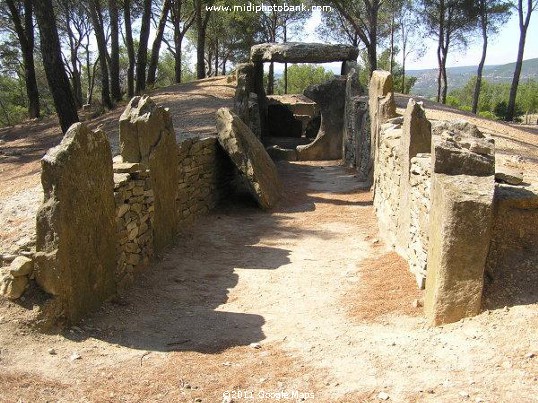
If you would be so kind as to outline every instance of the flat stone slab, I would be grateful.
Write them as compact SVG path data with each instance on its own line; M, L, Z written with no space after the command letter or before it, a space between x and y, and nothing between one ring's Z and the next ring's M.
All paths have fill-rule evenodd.
M281 184L276 167L265 149L263 145L241 119L227 108L221 108L217 111L216 120L218 135L218 141L247 182L251 193L262 208L267 209L274 207L280 198L281 188Z
M287 43L264 43L251 47L251 61L256 62L303 63L320 63L352 60L356 60L358 56L358 49L350 45L310 43L289 42Z

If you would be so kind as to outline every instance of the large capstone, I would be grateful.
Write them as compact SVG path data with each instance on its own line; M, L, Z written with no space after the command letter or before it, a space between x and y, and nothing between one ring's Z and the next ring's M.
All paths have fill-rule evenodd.
M80 319L87 312L97 307L105 300L114 294L116 290L114 275L116 264L116 233L114 191L111 149L106 135L100 131L93 132L83 124L77 123L70 128L58 146L50 149L42 160L42 172L41 179L44 191L44 201L37 214L37 232L35 262L35 278L40 286L55 297L53 301L54 311L59 312L69 321L74 322Z
M241 174L247 181L250 191L262 208L267 209L274 207L280 198L281 188L281 184L276 167L262 144L245 124L241 120L241 119L227 108L222 108L217 111L216 120L218 135L218 141L236 166Z
M251 49L251 60L255 62L303 63L320 63L352 60L356 60L358 56L358 48L349 45L335 44L307 43L286 42L288 43L265 43L253 46Z
M177 168L178 164L177 147L173 125L169 110L155 104L151 98L145 96L132 98L120 119L120 137L121 153L124 162L147 164L150 171L151 186L154 192L155 198L154 227L154 241L155 251L159 252L172 242L177 231L178 222L176 205L178 182L178 175Z

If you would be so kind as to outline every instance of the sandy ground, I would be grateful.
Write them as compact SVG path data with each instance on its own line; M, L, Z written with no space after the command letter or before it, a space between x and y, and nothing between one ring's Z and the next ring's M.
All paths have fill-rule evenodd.
M420 308L421 292L417 290L405 262L379 241L370 192L362 190L353 173L329 161L325 163L282 163L278 165L285 189L284 199L274 211L260 212L249 199L239 196L188 227L169 251L149 269L140 274L135 285L77 326L56 334L43 334L32 327L40 295L16 303L0 301L0 402L137 402L158 401L200 402L281 401L354 402L387 400L397 402L537 402L538 382L538 304L504 306L502 296L487 294L485 300L497 301L477 317L439 328L427 327ZM3 151L20 153L0 160L0 211L27 223L37 199L38 159L48 143L58 142L53 123L35 122L43 128L22 128L0 131ZM194 85L159 96L184 98L179 102L171 102L176 126L185 135L211 135L214 108L230 102L231 85L220 79L216 96L209 87ZM112 133L119 111L113 111L96 122ZM6 222L2 216L2 234L11 233L10 240L16 240L15 222ZM518 142L526 141L527 131L513 134ZM33 147L35 155L25 155Z
M78 326L56 335L43 335L29 328L24 319L33 316L31 300L20 305L4 302L0 305L0 381L3 385L1 401L140 401L222 402L225 392L235 393L235 401L278 401L275 392L300 393L316 402L346 402L377 401L386 393L391 401L404 402L504 401L535 402L538 377L538 308L536 304L489 311L453 325L432 329L427 326L415 301L421 298L405 263L378 241L370 193L360 189L352 173L337 165L288 163L278 165L287 191L280 207L271 212L262 212L246 199L234 200L198 221L182 235L162 260L142 274L134 287ZM238 399L239 391L245 392L254 399ZM265 400L260 393L274 394Z

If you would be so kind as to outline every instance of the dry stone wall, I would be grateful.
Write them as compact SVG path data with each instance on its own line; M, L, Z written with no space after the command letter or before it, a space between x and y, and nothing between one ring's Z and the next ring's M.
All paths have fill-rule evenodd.
M410 238L407 253L410 271L414 274L419 288L423 289L425 286L429 233L429 219L431 200L431 154L419 154L411 160L410 177L410 227L409 232Z
M145 169L138 163L120 163L114 163L114 196L116 204L116 221L118 244L118 258L115 277L120 291L124 290L128 284L132 282L137 271L147 267L154 253L154 196L149 175L149 170Z
M200 139L191 139L181 142L178 147L178 187L176 203L178 218L178 230L198 216L205 214L213 208L233 190L231 184L234 179L234 170L232 164L218 143L215 137Z

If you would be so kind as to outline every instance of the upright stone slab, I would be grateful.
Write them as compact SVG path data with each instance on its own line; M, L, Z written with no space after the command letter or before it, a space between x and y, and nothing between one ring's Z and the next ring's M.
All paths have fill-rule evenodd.
M454 322L466 317L479 314L483 288L483 279L492 230L494 183L494 144L483 136L475 126L460 122L443 122L433 126L432 181L428 252L425 301L424 308L429 321L434 325Z
M304 92L304 95L316 102L319 105L321 113L321 125L317 136L312 143L297 147L298 160L334 160L342 158L342 152L344 129L345 95L346 87L346 77L336 77L322 84L309 86Z
M35 269L35 277L39 285L47 292L54 295L57 311L70 322L76 322L87 312L97 307L105 300L114 294L116 290L114 275L116 264L116 233L114 191L111 149L106 135L102 131L92 132L83 124L77 123L70 128L58 146L50 149L42 160L42 172L41 179L44 191L44 202L37 213Z
M432 203L430 217L430 223L428 257L426 280L426 289L424 307L427 318L432 325L438 325L455 322L464 318L480 313L485 265L491 236L493 189L493 176L482 176L434 174L432 181Z
M372 74L369 85L369 104L371 148L370 153L369 181L373 183L374 170L374 166L377 162L377 151L379 144L379 134L381 125L388 120L397 116L393 90L393 81L392 76L389 72L381 70L375 70Z
M240 172L242 176L246 179L252 194L262 208L267 209L274 207L280 198L281 188L281 184L276 167L262 144L254 135L248 127L241 121L239 117L226 108L222 108L217 111L216 120L218 135L218 141L229 156Z
M172 242L177 231L178 222L176 204L178 185L178 164L177 145L172 120L168 109L156 105L150 97L133 97L120 118L120 143L121 153L124 162L141 163L149 167L150 171L151 185L154 192L155 201L154 224L154 246L157 253L161 251Z
M399 253L404 256L408 256L408 250L410 242L410 197L411 193L410 176L411 159L415 157L420 153L431 153L431 124L426 117L422 105L417 103L414 99L410 99L407 106L404 116L403 131L401 139L402 175L400 185L400 213L396 248Z

